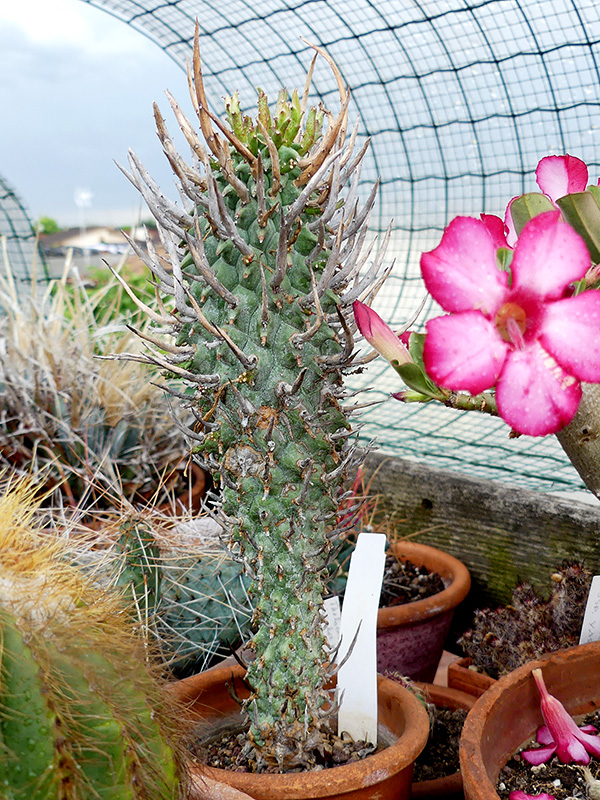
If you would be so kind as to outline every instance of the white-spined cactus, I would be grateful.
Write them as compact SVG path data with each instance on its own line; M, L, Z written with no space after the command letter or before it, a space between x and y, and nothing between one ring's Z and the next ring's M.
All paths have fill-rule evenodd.
M376 185L363 205L357 200L360 168L367 145L355 153L356 129L345 143L349 96L337 67L321 49L336 77L342 106L337 116L322 108L306 108L306 95L281 93L273 112L259 89L257 118L243 115L236 95L226 99L227 126L207 109L197 38L189 91L202 131L199 136L173 97L168 98L193 155L189 163L178 153L158 108L154 112L160 139L187 204L183 208L167 200L133 152L127 174L155 216L169 267L148 242L148 253L136 248L156 276L161 292L176 298L174 314L154 314L155 323L175 336L174 344L146 333L147 361L162 366L185 386L197 423L190 433L198 461L212 473L220 491L217 515L252 580L255 634L249 646L256 654L246 673L253 692L246 706L250 724L248 740L259 770L274 764L281 770L313 764L332 704L326 684L330 671L323 633L322 595L328 567L337 546L336 513L349 466L356 460L343 374L353 366L354 326L350 311L355 298L369 298L377 289L384 247L372 262L363 252L369 214L375 200Z

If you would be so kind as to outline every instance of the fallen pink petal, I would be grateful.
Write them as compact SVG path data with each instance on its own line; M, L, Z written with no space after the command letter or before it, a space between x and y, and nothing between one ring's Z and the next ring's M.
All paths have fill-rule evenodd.
M588 181L588 170L586 165L582 160L567 154L560 156L547 156L540 161L536 170L536 179L540 190L554 202L558 199L568 194L585 191Z
M521 756L532 765L537 765L547 762L555 752L557 756L563 763L573 763L586 764L590 763L590 755L600 756L600 737L589 733L591 726L578 727L575 722L558 699L549 693L544 681L541 669L533 669L532 674L541 697L540 707L545 726L539 729L537 734L538 740L550 746L524 751Z
M547 745L552 745L553 741L552 736L547 726L543 725L538 728L536 735L536 740L538 744Z
M509 800L555 800L554 796L546 793L534 794L528 794L520 790L515 790L510 792L509 796Z
M517 241L510 267L511 275L499 268L496 258L499 227L474 218L456 217L447 228L438 247L421 257L421 270L428 291L448 315L429 320L423 355L426 371L436 384L453 391L466 391L476 394L495 387L499 415L517 432L540 437L559 431L573 419L581 399L581 382L600 382L600 290L588 290L576 296L570 296L572 284L584 277L591 264L587 246L575 230L563 222L559 210L540 213L525 225Z

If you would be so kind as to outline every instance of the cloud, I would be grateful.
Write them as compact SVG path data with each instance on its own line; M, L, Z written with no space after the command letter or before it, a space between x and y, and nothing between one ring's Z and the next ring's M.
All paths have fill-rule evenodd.
M155 99L167 112L163 89L169 88L185 104L187 88L184 72L157 46L122 22L77 0L21 0L36 24L28 28L2 10L0 14L0 106L4 110L0 131L0 173L17 191L34 218L43 215L72 220L77 213L73 193L78 186L94 193L93 206L87 213L89 219L111 209L136 208L139 204L138 195L112 161L125 163L129 146L134 148L169 196L175 196L169 171L154 131L152 104Z

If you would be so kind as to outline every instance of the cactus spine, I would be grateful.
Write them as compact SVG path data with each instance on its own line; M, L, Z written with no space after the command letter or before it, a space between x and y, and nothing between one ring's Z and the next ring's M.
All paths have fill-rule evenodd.
M184 796L176 757L165 731L173 727L164 711L163 691L146 665L143 641L133 633L129 618L117 595L100 592L64 559L64 544L53 537L40 535L32 525L33 493L23 482L0 497L0 791L5 800L81 800L92 797L107 800L172 800Z
M193 152L191 165L177 152L159 110L154 108L159 137L188 204L185 210L166 200L133 152L127 174L143 195L155 217L173 272L167 272L149 243L148 253L138 250L155 275L162 291L175 299L176 313L154 317L177 337L175 345L148 341L148 358L194 389L192 408L198 422L191 434L198 459L214 476L221 490L218 516L252 579L255 635L250 644L256 656L246 675L253 691L246 707L250 722L249 747L256 757L258 770L275 763L281 770L314 764L331 697L325 686L329 668L322 627L322 597L328 564L336 552L335 517L346 472L356 455L349 415L344 407L343 373L353 364L353 327L348 308L355 299L372 295L384 249L363 276L358 275L368 258L361 255L376 186L362 208L356 199L360 167L366 147L354 154L355 132L344 146L349 96L336 65L318 48L335 71L342 108L337 116L323 109L306 109L306 96L280 94L273 114L259 89L257 119L242 115L237 96L226 98L227 126L209 112L202 78L197 33L189 92L199 119L203 142L174 99L169 96L174 114Z

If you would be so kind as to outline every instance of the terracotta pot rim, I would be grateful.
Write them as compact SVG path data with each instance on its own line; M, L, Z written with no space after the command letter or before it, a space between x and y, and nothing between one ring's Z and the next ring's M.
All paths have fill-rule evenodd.
M588 644L567 648L547 654L520 667L500 678L478 698L466 719L460 743L460 758L463 781L477 787L477 797L484 797L488 800L499 797L494 785L488 775L479 744L490 734L485 731L487 719L501 700L504 693L510 686L517 688L529 681L533 669L547 667L550 663L560 669L562 663L573 658L574 651L584 656L596 654L600 657L600 642L593 642ZM520 740L514 743L515 748L522 744ZM542 724L541 710L539 724ZM531 730L531 736L535 731L535 727Z
M378 610L377 627L380 630L419 621L423 621L445 612L453 611L465 598L470 590L471 582L469 571L463 563L452 555L431 546L404 540L390 544L390 552L400 556L405 556L407 560L414 560L419 565L424 565L429 569L438 573L446 581L451 581L444 590L433 596L402 605L385 607Z
M381 781L383 775L390 776L412 763L425 746L429 733L429 724L426 711L416 696L393 680L378 675L378 692L393 696L400 705L404 713L405 727L398 739L385 749L358 762L313 772L282 774L231 773L226 770L212 767L203 767L203 773L216 780L226 783L252 796L252 787L258 781L268 781L274 796L285 797L296 788L306 783L306 776L310 774L311 793L307 794L297 791L293 795L298 798L325 797L339 795L341 778L350 785L368 787ZM234 677L241 678L244 670L241 666L217 667L170 685L184 702L197 694L196 685L204 683L207 675L212 677L211 683L217 684ZM365 763L371 766L365 775Z

